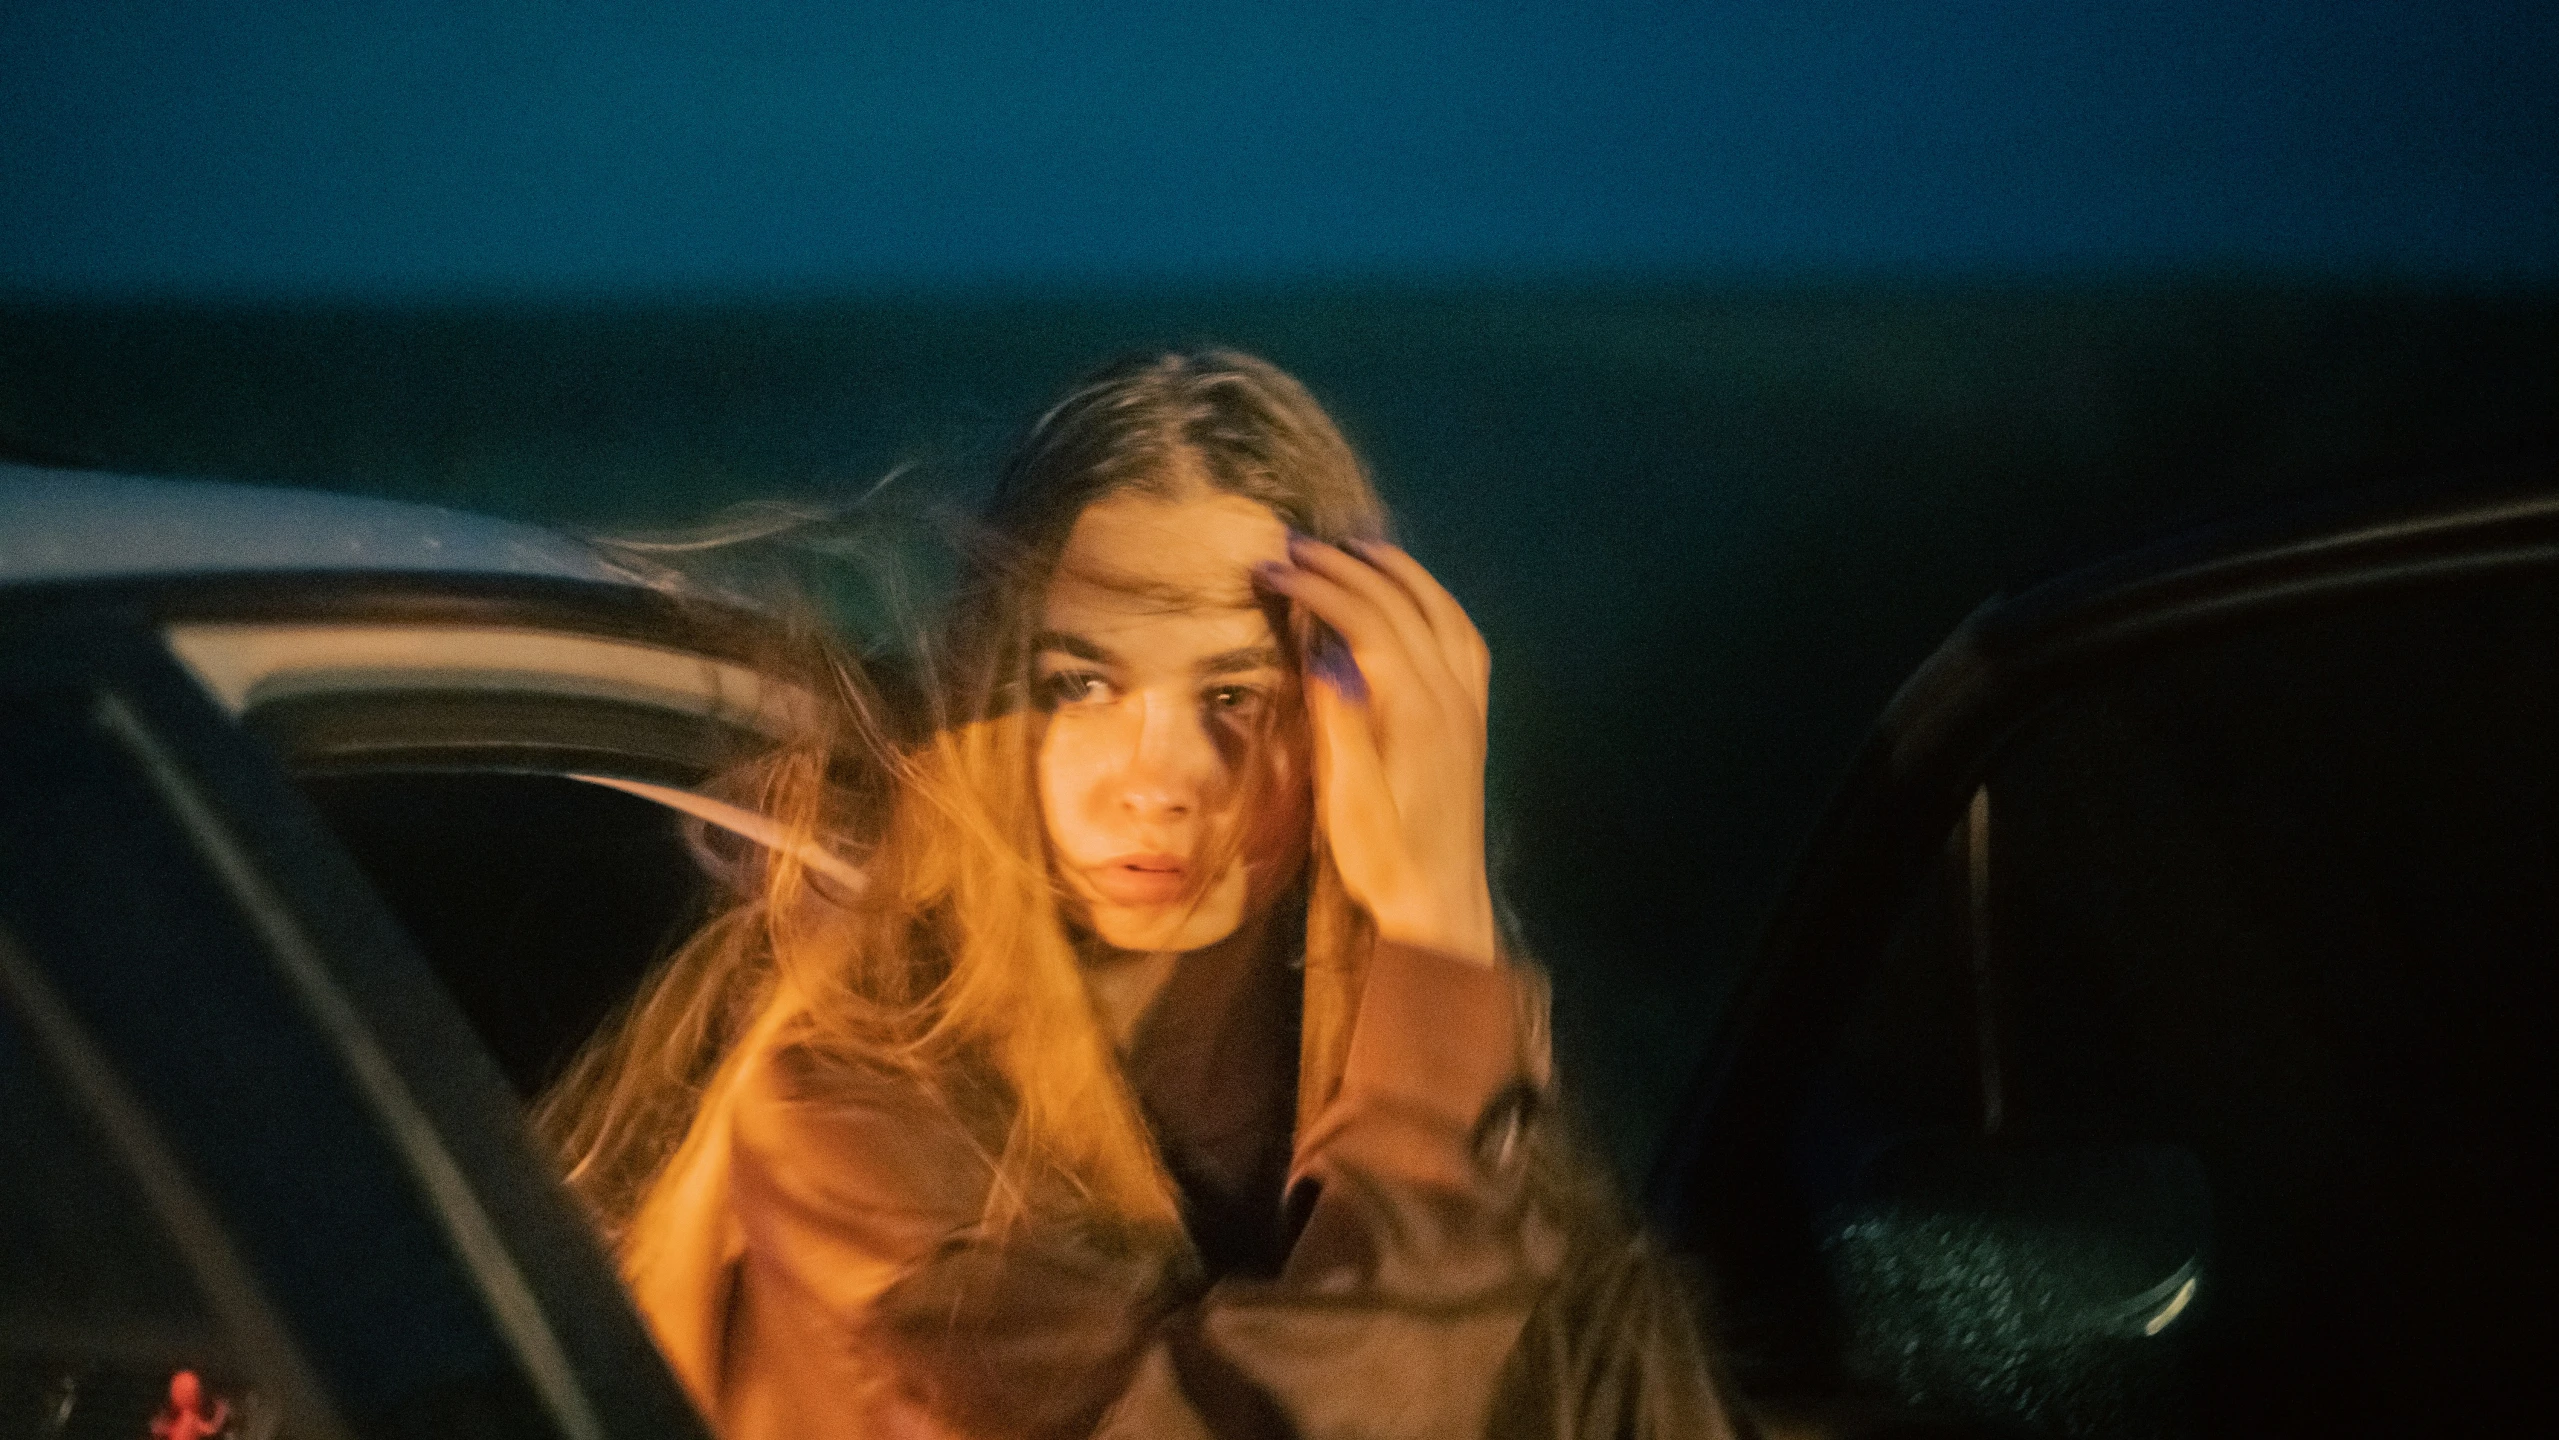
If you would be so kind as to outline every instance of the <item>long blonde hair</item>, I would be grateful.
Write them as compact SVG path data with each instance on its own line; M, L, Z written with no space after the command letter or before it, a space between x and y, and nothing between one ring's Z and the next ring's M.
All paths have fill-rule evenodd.
M788 848L760 857L734 899L665 964L538 1104L535 1123L566 1159L571 1185L629 1260L653 1243L652 1226L686 1222L657 1200L683 1192L689 1167L720 1163L702 1132L747 1033L790 1013L795 1039L853 1064L898 1071L959 1115L998 1116L988 1219L1008 1222L1035 1208L1069 1206L1093 1221L1178 1234L1178 1202L1087 994L1046 852L1033 778L1037 718L1027 690L1040 600L1076 517L1101 497L1198 483L1264 503L1296 530L1325 539L1384 538L1388 520L1364 465L1324 411L1297 381L1255 357L1215 350L1125 361L1087 379L1039 418L1014 448L965 553L958 595L936 643L924 647L903 706L883 699L881 678L811 623L795 627L783 665L820 699L800 734L725 779L732 796L770 815L795 842L849 854L868 877L859 897L833 890ZM1317 835L1309 858L1299 1115L1312 1115L1338 1083L1371 937Z

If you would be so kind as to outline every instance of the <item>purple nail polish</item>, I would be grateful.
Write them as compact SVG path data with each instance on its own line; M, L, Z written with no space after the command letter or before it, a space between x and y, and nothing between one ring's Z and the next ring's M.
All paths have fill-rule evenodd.
M1329 630L1318 630L1307 663L1309 674L1330 685L1343 697L1356 703L1363 703L1369 698L1364 678L1346 644Z

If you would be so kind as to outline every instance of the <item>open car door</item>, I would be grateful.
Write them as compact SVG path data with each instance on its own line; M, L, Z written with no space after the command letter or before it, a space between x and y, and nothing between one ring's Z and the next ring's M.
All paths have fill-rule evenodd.
M1708 1259L1734 1367L1783 1433L1856 1434L1935 1424L1941 1433L2053 1436L2341 1436L2521 1432L2547 1422L2555 1391L2538 1324L2559 1277L2549 1039L2559 932L2559 484L2548 469L2284 516L2142 553L1984 607L1903 689L1855 766L1766 938L1756 990L1712 1064L1658 1177L1659 1222Z
M142 1433L177 1371L200 1377L212 1404L272 1435L698 1435L700 1426L634 1317L600 1248L524 1135L515 1097L422 957L267 746L245 731L172 652L158 619L140 604L68 593L12 607L0 639L0 1101L10 1153L0 1165L0 1219L13 1238L0 1262L0 1384L26 1433Z

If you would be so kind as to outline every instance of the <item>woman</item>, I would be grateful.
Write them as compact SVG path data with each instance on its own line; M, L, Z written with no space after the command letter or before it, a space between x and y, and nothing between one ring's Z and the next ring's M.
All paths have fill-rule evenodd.
M1678 1298L1541 1121L1548 1072L1542 986L1501 952L1484 863L1483 783L1488 652L1460 606L1386 536L1386 516L1355 454L1300 385L1260 360L1214 351L1123 364L1079 387L1031 428L1002 475L938 665L924 667L928 721L897 732L853 665L837 662L814 733L762 766L758 800L800 843L777 851L751 893L680 953L621 1027L576 1065L543 1112L674 1368L726 1440L843 1435L1715 1433L1724 1429Z

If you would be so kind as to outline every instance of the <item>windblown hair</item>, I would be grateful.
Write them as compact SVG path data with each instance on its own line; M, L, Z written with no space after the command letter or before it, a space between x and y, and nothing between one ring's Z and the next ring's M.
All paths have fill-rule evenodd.
M1326 541L1387 539L1388 518L1362 462L1304 387L1266 362L1230 351L1146 357L1105 368L1037 419L1010 454L982 520L963 545L963 574L948 617L899 682L850 654L804 606L768 669L794 680L809 697L786 740L721 780L728 797L775 820L788 843L737 862L732 900L670 958L539 1102L534 1122L567 1163L569 1183L613 1243L642 1302L705 1288L703 1236L722 1222L730 1105L748 1055L782 1035L854 1070L897 1072L983 1139L995 1176L984 1219L997 1227L1041 1216L1137 1244L1183 1243L1180 1206L1085 987L1062 893L1049 868L1034 773L1038 718L1029 687L1042 601L1077 518L1092 502L1128 492L1176 499L1198 485L1261 502L1297 531ZM1632 1225L1598 1164L1551 1115L1532 1130L1531 1185L1572 1237L1573 1258L1529 1322L1501 1410L1542 1435L1729 1436L1732 1424L1708 1382L1683 1281ZM1345 892L1318 826L1304 861L1305 982L1297 1116L1314 1119L1339 1085L1375 932ZM653 1312L669 1360L698 1396L706 1393L718 1337L675 1333ZM1302 744L1303 713L1281 705L1256 744ZM814 854L841 856L862 873L858 894L814 864Z
M1298 531L1327 540L1384 538L1388 520L1363 464L1319 405L1294 378L1251 356L1214 350L1125 361L1086 380L1035 422L1009 455L979 528L966 542L959 590L940 634L922 648L904 704L885 701L879 679L811 622L795 626L784 664L815 700L789 740L724 780L733 798L773 818L795 844L751 861L736 899L675 954L539 1103L536 1124L568 1160L570 1184L632 1264L654 1243L653 1202L680 1192L687 1168L719 1164L704 1125L751 1027L793 1017L794 1040L861 1067L898 1070L965 1119L997 1117L990 1222L1058 1206L1145 1232L1180 1226L1176 1199L1088 997L1047 851L1033 776L1037 718L1028 688L1042 598L1077 517L1097 499L1129 492L1172 498L1198 484L1261 502ZM1307 861L1307 986L1299 1114L1310 1117L1338 1082L1371 933L1323 852L1320 834ZM800 858L814 845L848 857L867 877L859 896L842 894Z

